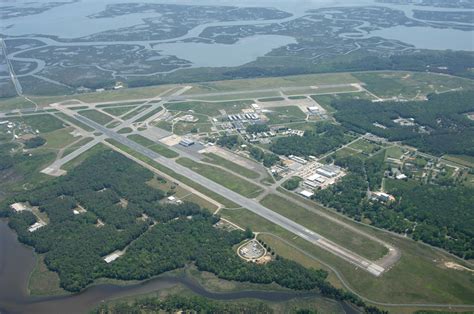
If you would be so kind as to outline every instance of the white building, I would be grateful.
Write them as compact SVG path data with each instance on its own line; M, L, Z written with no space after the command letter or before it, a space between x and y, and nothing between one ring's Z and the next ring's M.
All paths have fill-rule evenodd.
M311 198L314 194L315 193L305 190L303 190L299 192L299 194L307 198Z

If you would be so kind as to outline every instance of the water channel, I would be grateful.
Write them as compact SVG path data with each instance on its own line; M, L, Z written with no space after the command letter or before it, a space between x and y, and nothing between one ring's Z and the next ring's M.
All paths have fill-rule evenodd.
M302 297L323 298L314 292L257 291L248 291L226 292L220 293L207 291L192 278L185 276L180 277L162 276L137 284L123 286L107 284L98 285L87 288L81 293L63 296L40 297L28 295L28 284L29 276L35 265L35 255L32 249L19 243L15 234L8 226L6 220L0 220L0 313L33 313L37 314L66 313L70 314L87 312L102 302L123 297L144 294L170 288L179 284L183 285L198 295L217 300L235 300L245 298L252 298L265 301L284 301ZM342 312L353 314L358 313L354 308L345 303L341 302L339 304Z

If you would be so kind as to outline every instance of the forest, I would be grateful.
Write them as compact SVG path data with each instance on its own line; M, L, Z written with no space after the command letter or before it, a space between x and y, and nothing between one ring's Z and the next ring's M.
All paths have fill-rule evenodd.
M322 123L314 125L314 130L306 131L302 137L298 136L281 137L273 142L270 148L275 154L281 155L314 156L318 156L328 152L345 144L348 142L348 136L345 135L346 129L341 126L329 123Z
M474 244L472 240L474 233L472 229L474 222L474 188L462 186L442 186L430 184L424 184L411 180L404 181L387 179L385 191L395 196L396 201L387 204L367 200L367 190L369 186L372 191L379 189L385 168L383 161L383 154L377 154L365 160L352 156L336 159L335 163L349 170L349 174L342 178L338 183L324 190L316 191L314 198L325 205L333 208L359 221L368 219L372 225L411 236L414 240L419 240L444 249L465 259L472 259L474 255Z
M331 105L336 109L335 118L349 129L361 133L369 132L392 141L399 141L436 155L451 154L462 154L474 156L474 121L470 120L466 114L474 111L474 91L464 91L428 95L428 101L392 102L375 103L365 100L334 101ZM403 125L394 121L400 118L413 120L407 124Z
M185 202L180 205L163 203L165 192L150 187L145 183L153 178L153 174L121 155L111 151L102 151L90 157L63 177L51 181L33 190L10 197L0 204L0 215L9 217L9 226L17 232L20 241L35 248L36 252L45 255L45 263L49 269L58 273L62 288L74 292L81 291L96 279L105 277L126 280L143 280L192 263L200 270L214 273L221 279L241 281L263 284L276 283L284 287L296 290L317 290L325 296L342 300L347 300L361 307L371 308L351 293L335 288L326 281L328 273L323 270L308 269L297 263L277 256L272 262L261 265L240 260L233 247L253 235L250 231L235 230L230 232L213 227L219 217L193 203ZM31 211L14 212L9 206L15 202L26 202L47 216L47 225L33 232L28 232L28 227L38 220ZM105 256L117 250L126 252L120 257L108 264L103 260Z

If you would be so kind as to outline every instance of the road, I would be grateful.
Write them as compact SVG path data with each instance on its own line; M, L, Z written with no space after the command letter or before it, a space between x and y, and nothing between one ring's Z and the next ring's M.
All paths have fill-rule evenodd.
M245 197L231 190L226 188L207 178L198 174L187 168L176 163L174 160L168 159L112 130L105 127L85 117L69 111L68 114L72 114L72 117L122 144L147 157L207 188L231 200L240 206L280 226L286 230L336 255L376 276L380 276L385 270L383 267L342 247L299 224L265 207L256 201Z

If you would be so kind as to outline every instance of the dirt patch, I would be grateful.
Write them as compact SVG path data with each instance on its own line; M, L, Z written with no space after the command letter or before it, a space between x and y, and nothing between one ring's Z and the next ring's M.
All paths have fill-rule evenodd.
M471 269L457 263L453 262L444 262L443 265L447 268L458 270L472 272L474 272L474 270Z

